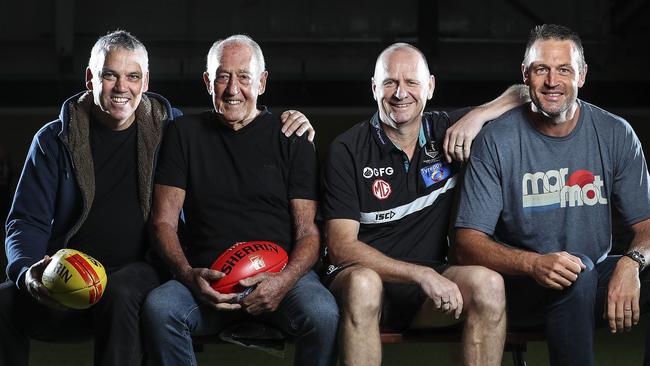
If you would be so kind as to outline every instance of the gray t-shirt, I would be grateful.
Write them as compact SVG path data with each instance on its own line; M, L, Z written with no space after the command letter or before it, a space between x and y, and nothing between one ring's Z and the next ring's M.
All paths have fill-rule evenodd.
M639 140L629 124L623 119L586 102L580 101L580 115L575 129L567 136L559 138L547 136L534 129L527 115L528 104L508 112L483 129L473 144L471 157L461 192L458 214L455 226L480 230L507 245L541 253L564 251L586 255L595 263L602 261L611 249L611 211L614 206L619 208L626 226L650 218L650 197L647 166Z

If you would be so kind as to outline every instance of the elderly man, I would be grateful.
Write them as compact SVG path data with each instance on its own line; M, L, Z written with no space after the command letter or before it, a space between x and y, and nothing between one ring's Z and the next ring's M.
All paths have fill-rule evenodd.
M162 96L147 92L149 79L147 50L144 45L127 31L116 31L100 38L93 47L86 72L87 91L73 96L64 103L58 119L45 125L35 136L24 167L7 222L6 250L8 259L7 273L10 280L0 286L0 365L28 365L29 338L45 341L67 341L95 337L94 365L139 365L141 356L139 324L139 311L147 293L161 283L160 273L144 260L148 245L145 225L150 212L154 165L164 129L179 112ZM108 283L102 301L88 310L72 310L64 308L53 300L41 281L41 276L53 253L64 246L88 253L103 263L108 273ZM287 134L305 128L304 116L295 112L296 117L288 118Z
M525 84L529 87L532 103L513 110L492 123L476 140L462 191L457 222L457 253L460 263L486 266L504 274L510 324L545 324L551 365L593 365L593 335L596 319L605 315L612 333L627 331L638 322L640 313L648 309L650 277L642 272L650 255L650 195L647 166L639 140L628 123L621 118L577 98L578 91L585 83L587 66L579 36L568 28L556 25L542 25L532 29L521 68ZM611 216L613 209L619 210L625 223L635 232L629 250L625 256L611 256Z
M196 363L190 335L217 333L225 327L250 319L268 323L296 338L295 365L333 365L336 361L335 349L338 314L336 302L311 269L318 257L320 242L319 232L314 222L318 183L314 146L304 138L287 138L281 134L279 119L266 108L257 104L258 96L264 93L267 78L262 51L256 42L246 36L236 35L214 43L208 54L204 80L215 109L199 115L187 117L172 126L165 138L155 182L152 224L157 249L176 277L150 293L143 308L147 353L152 365L183 365ZM236 294L218 293L209 284L225 275L209 268L218 255L234 243L251 240L271 241L283 246L290 255L286 269L278 273L258 275L241 281L242 286L255 288L242 302L235 302ZM182 246L177 234L178 216L182 208L186 219Z
M465 363L475 365L500 365L505 334L505 300L502 280L498 273L482 267L459 267L446 264L449 218L459 166L443 159L443 153L458 158L466 158L473 138L484 122L521 103L520 87L513 87L501 97L468 113L461 123L451 126L467 109L449 114L442 112L423 112L427 101L432 98L435 81L421 52L411 45L399 43L386 48L378 57L372 82L372 90L379 110L369 122L359 124L337 138L331 146L325 170L325 192L324 207L330 264L325 278L339 302L342 316L341 329L342 358L343 364L376 365L381 363L380 324L393 329L420 328L452 323L462 315L466 319L463 339ZM439 313L449 314L445 320Z

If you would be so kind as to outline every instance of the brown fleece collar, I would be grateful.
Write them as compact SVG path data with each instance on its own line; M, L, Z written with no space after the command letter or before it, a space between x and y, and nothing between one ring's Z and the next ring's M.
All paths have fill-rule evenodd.
M66 237L66 242L76 233L86 219L91 208L95 192L95 178L90 141L90 122L91 110L94 105L92 93L88 91L75 102L70 103L69 110L68 132L61 138L71 154L74 173L82 196L83 208L79 219L68 233ZM157 100L143 95L140 103L135 112L135 122L137 126L137 162L138 192L139 202L145 222L148 218L151 206L151 194L153 183L154 163L155 155L161 140L164 127L164 121L169 117L164 105Z

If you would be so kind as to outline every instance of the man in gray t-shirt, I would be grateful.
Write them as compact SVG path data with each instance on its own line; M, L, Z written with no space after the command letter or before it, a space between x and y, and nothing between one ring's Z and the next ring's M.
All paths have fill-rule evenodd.
M597 319L605 315L612 333L627 331L638 322L640 314L648 308L650 276L641 273L650 254L650 196L647 168L639 140L628 123L621 118L576 98L578 89L584 85L587 69L580 39L573 31L558 25L544 25L533 28L522 66L524 82L528 85L532 103L510 111L485 128L475 141L459 202L455 251L460 264L479 264L501 272L506 282L509 323L513 325L546 324L551 365L593 365L593 332ZM624 222L635 234L626 256L609 256L611 245L611 213L614 208L620 211Z

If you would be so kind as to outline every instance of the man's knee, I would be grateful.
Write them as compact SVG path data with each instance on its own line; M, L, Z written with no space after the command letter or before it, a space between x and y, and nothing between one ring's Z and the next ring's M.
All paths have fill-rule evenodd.
M483 311L494 313L501 313L505 311L506 302L504 280L500 274L484 267L475 266L465 267L468 272L462 276L462 280L455 281L463 293L467 307Z
M576 281L562 291L561 298L565 301L583 302L586 304L594 304L598 286L598 273L594 270L585 270L578 274ZM588 309L584 310L588 312Z
M176 281L170 281L151 291L146 298L142 306L141 315L143 325L149 328L155 328L171 322L180 320L175 307L176 301L173 300L175 296L179 296L178 291L174 291L175 286L176 287L184 286Z
M369 316L378 317L380 312L382 302L383 290L383 285L380 276L373 270L366 268L351 269L349 273L342 273L345 277L340 279L343 281L337 287L342 289L336 292L339 294L339 300L344 312L347 312L354 316Z

